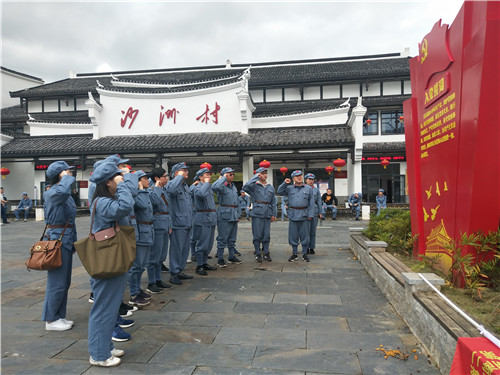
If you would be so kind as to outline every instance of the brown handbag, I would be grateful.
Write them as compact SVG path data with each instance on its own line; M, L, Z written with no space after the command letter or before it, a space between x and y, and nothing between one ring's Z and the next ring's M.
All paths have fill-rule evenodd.
M29 258L25 263L28 270L37 270L41 271L52 270L58 268L62 265L62 253L61 255L62 239L65 231L68 225L68 220L58 240L44 240L46 229L49 227L46 225L39 242L38 240L31 248Z

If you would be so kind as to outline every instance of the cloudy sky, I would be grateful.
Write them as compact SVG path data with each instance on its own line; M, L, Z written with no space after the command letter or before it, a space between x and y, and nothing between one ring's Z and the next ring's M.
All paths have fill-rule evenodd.
M462 4L462 0L398 1L249 2L169 2L165 1L147 2L73 2L69 1L49 2L34 1L26 2L2 0L2 66L41 78L47 82L67 78L70 70L79 73L221 65L229 58L235 64L401 52L408 46L412 57L417 54L418 44L439 18L448 24L452 23Z

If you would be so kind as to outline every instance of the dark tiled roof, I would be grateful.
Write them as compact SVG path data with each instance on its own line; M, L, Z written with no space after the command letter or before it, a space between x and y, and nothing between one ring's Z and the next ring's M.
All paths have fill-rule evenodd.
M24 122L28 120L28 116L23 108L19 106L11 106L13 107L2 108L1 111L1 121L2 123L11 122Z
M11 92L11 97L26 97L28 98L37 97L66 96L87 95L90 90L94 95L98 95L96 90L97 84L95 76L94 78L69 78L51 83L34 87L28 89ZM101 84L106 85L110 85L111 77L99 77L98 79Z
M173 152L196 152L220 150L266 150L329 147L346 147L354 145L354 138L349 128L341 127L325 126L327 127L309 127L278 129L261 129L244 134L235 132L225 133L208 133L186 134L109 137L93 140L91 135L73 136L31 137L24 139L16 139L2 147L1 151L2 157L64 155L87 154L98 154L114 152L122 154L130 153Z
M404 77L409 78L410 74L409 67L409 58L397 58L377 59L357 61L345 61L331 62L316 64L302 64L285 66L263 67L258 67L251 70L250 88L262 86L318 82L333 81L360 81L369 79L371 81Z
M105 87L106 90L117 92L142 93L151 93L155 94L164 93L169 93L190 91L222 86L237 82L239 77L235 77L227 79L215 81L211 81L184 86L172 87L130 87L112 86L110 85Z
M306 61L279 63L269 66L276 63L259 64L251 69L251 78L249 82L249 87L254 88L266 86L332 82L336 82L409 78L409 58L398 58L391 57L362 60L354 60L348 61L336 59L324 59L310 62ZM232 77L241 73L244 69L214 69L214 67L198 67L191 70L156 71L151 76L145 71L120 77L120 72L115 73L119 79L131 82L181 83L209 81L217 78ZM42 97L86 94L90 91L96 94L96 78L106 87L110 86L111 75L97 75L95 76L81 75L77 78L67 79L32 88L11 93L11 97Z
M131 76L127 75L123 76L115 75L118 79L118 81L129 82L154 83L165 84L185 84L197 82L201 83L213 80L237 78L241 76L244 70L245 69L225 69L223 70L205 70L182 72L168 72L148 74L135 74Z
M289 115L302 113L322 111L339 108L340 104L344 103L348 99L342 98L344 99L319 100L299 101L271 102L267 103L254 103L256 108L252 115L253 118L268 117ZM350 106L355 106L357 102L357 97L350 100Z
M329 99L317 100L295 101L275 102L263 103L254 103L256 109L251 117L256 118L281 116L312 112L323 111L334 109L336 109L348 99L342 98L340 99ZM402 106L403 101L411 98L411 95L395 95L391 96L362 97L362 105L368 108L372 107L395 106ZM349 103L353 109L357 104L357 98L351 98Z
M405 146L405 142L381 142L377 143L363 143L363 153L369 153L390 152L405 152L406 150Z
M82 124L80 123L90 124L91 122L90 118L88 115L88 110L78 111L57 112L35 113L29 113L36 121L41 122L64 123L69 123Z

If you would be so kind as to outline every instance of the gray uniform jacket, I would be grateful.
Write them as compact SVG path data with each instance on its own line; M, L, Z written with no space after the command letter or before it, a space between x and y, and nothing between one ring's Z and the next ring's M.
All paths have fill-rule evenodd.
M259 182L259 177L256 173L243 187L244 191L251 195L253 206L251 216L261 218L271 218L271 216L277 217L277 201L274 188L271 184L264 185Z
M178 175L167 184L166 188L169 206L172 229L188 229L192 227L193 221L193 214L192 201L188 186L185 182L184 176Z
M288 211L287 211L289 219L293 221L303 221L314 217L314 208L313 191L311 187L307 185L298 186L291 184L286 184L284 181L278 188L278 194L288 197Z
M220 221L238 221L241 215L241 211L238 205L238 195L236 187L233 183L228 183L226 177L222 177L216 181L212 184L212 190L217 193L217 195L219 206L217 213L217 219Z

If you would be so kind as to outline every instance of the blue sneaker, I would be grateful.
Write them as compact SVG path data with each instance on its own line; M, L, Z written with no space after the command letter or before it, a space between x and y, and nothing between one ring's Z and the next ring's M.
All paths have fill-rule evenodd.
M115 325L114 331L113 332L112 339L113 341L122 342L130 340L131 336L131 335L123 330L119 325Z
M123 319L120 315L117 320L116 324L122 328L126 328L130 327L134 325L134 320Z

